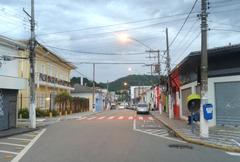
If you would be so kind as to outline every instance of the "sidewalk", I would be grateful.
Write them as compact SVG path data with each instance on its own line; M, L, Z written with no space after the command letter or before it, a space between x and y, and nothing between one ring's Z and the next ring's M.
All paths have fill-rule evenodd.
M14 128L6 130L0 131L0 138L9 137L9 136L21 134L30 132L38 130L38 128L34 129L29 128L25 127L17 127L19 128Z
M187 122L183 120L170 119L168 118L168 114L164 113L160 115L159 112L151 112L151 113L155 119L160 120L164 125L170 129L179 137L186 141L191 143L203 145L214 148L221 149L228 151L236 152L240 152L240 128L230 127L217 126L209 129L209 138L201 138L199 134L199 127L196 123L195 125L195 129L194 133L192 133L190 125L187 125Z
M0 131L0 138L8 137L11 136L26 133L38 130L39 129L42 127L59 122L60 121L75 119L79 118L83 116L86 116L96 114L100 112L83 112L81 113L76 113L69 115L64 115L60 117L60 116L55 117L51 118L48 117L44 118L37 118L37 128L35 129L29 128L29 119L18 119L17 126L17 128L7 129L9 130Z
M56 123L60 121L75 119L79 118L83 116L86 116L96 114L100 112L81 112L79 113L75 113L67 115L65 115L49 118L50 117L41 118L37 118L37 127L43 126L47 126L47 125ZM18 119L18 127L27 127L29 124L29 119Z

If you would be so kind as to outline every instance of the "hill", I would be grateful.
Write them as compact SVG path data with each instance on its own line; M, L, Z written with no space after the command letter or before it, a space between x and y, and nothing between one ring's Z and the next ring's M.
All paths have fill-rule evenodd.
M152 86L159 83L159 78L158 76L146 75L129 75L118 79L114 81L109 83L109 91L118 91L124 89L124 83L125 81L128 85L128 87L131 86ZM162 79L161 79L163 83L163 78L164 77L161 77ZM102 84L105 86L103 87L106 87L106 84ZM100 83L101 86L102 83Z
M126 87L124 87L124 83L125 81L128 85L128 89L130 85L131 86L151 86L159 83L159 78L158 76L146 75L130 75L123 77L116 80L112 82L109 82L108 85L109 91L117 91L122 90ZM84 78L84 85L91 87L92 87L92 81L87 79L88 78ZM71 84L74 85L72 84L80 83L80 78L78 77L74 77L71 80ZM107 83L96 83L95 81L95 85L98 87L105 88L106 90L107 86ZM163 83L165 79L164 78L162 75L161 79L161 83Z

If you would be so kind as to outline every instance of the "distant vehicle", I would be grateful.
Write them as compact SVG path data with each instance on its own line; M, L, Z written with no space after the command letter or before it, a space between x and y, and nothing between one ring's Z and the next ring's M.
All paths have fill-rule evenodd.
M137 110L137 114L142 113L149 113L149 109L147 104L145 103L140 103L137 105L136 112Z
M121 103L118 105L118 109L124 109L125 107L125 103Z
M137 105L135 103L133 106L132 104L132 109L136 111L137 109Z
M117 107L115 103L111 103L111 108L109 109L113 110L117 108L115 107Z

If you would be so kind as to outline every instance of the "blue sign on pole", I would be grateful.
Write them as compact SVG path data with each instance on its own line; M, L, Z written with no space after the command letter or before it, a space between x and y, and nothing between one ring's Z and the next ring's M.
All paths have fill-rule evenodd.
M205 120L211 120L213 117L213 105L211 104L205 104L204 106L203 104L203 108L204 116Z

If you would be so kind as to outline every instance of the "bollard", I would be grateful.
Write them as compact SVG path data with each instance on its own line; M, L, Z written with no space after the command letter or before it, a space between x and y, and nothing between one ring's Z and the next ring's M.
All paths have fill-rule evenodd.
M67 116L67 111L65 111L65 116Z
M49 112L49 117L52 118L52 112Z

